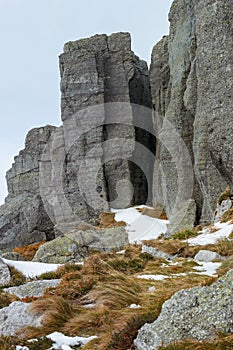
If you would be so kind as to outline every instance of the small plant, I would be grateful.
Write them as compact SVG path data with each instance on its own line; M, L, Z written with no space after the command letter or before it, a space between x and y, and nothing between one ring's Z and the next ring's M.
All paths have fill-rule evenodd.
M174 234L173 234L172 238L174 239L178 239L183 240L187 239L191 237L194 237L199 235L199 232L195 230L190 230L186 229L186 230L181 231Z
M11 286L18 286L24 284L26 282L26 278L22 273L12 266L9 265L8 267L10 271L11 279L9 285L8 283L9 288Z
M231 195L231 191L229 186L227 186L225 190L220 196L218 199L218 204L221 205L222 201L229 199L229 198Z

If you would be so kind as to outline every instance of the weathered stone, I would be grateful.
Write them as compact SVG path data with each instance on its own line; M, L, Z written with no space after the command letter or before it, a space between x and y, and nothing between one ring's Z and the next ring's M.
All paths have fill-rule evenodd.
M8 267L0 257L0 285L5 285L9 283L11 278L10 272Z
M154 177L154 203L164 204L169 218L178 212L188 199L193 198L197 206L197 219L204 223L212 221L216 200L228 184L232 190L233 183L232 170L233 156L232 149L233 143L231 130L233 126L232 113L232 74L233 62L232 58L233 8L232 0L208 0L204 6L200 1L182 0L174 0L169 16L171 24L169 36L163 38L161 42L155 46L152 55L152 61L150 75L152 95L152 101L156 112L155 117L155 125L158 131ZM185 152L182 141L184 141L189 158ZM193 168L195 174L193 178Z
M167 237L171 236L174 233L184 230L190 230L194 228L194 226L196 219L196 204L194 200L191 199L186 201L182 208L176 213L175 213L171 216L167 231L165 235Z
M82 231L78 231L74 230L62 237L59 237L50 242L43 245L39 248L33 260L34 261L44 262L49 263L63 263L71 261L81 261L87 256L89 251L93 250L104 251L109 251L113 249L120 249L128 244L128 235L124 227L114 227L116 228L100 229L95 229Z
M59 284L61 280L60 279L56 279L54 280L46 280L29 282L25 284L18 286L6 288L3 289L4 292L15 295L20 298L31 297L38 297L43 296L44 291L48 288L54 288Z
M223 214L229 210L232 206L232 201L230 199L224 200L223 200L220 205L218 202L217 207L215 213L214 223L215 222L216 222L220 221Z
M48 215L45 210L40 194L39 179L39 163L41 159L44 148L49 138L55 127L49 126L34 129L29 132L26 138L25 147L14 160L12 167L7 173L6 177L7 181L9 194L6 199L6 203L0 207L0 249L11 248L53 238L53 225Z
M107 211L112 207L119 208L146 202L150 196L151 187L152 175L148 158L139 155L138 146L139 142L150 149L154 149L153 137L148 131L152 130L152 118L149 108L146 114L137 113L131 103L147 107L151 105L148 65L131 52L131 41L129 33L117 33L110 36L102 35L67 43L64 47L64 52L60 57L62 127L57 128L49 126L31 130L26 139L25 148L16 158L11 170L7 172L8 194L5 205L0 208L0 250L44 240L48 240L74 229L80 223L88 223L95 224L100 212ZM137 118L142 119L146 130L133 127ZM142 168L133 162L134 157L140 158Z
M232 297L233 289L233 269L226 274L226 275L210 286L204 287L197 287L186 290L179 291L163 304L160 315L154 323L150 324L146 324L141 328L135 341L136 350L156 350L160 346L184 339L194 339L199 341L212 340L218 336L218 333L228 334L233 332L233 301Z
M217 260L223 260L223 257L219 254L215 252L206 250L201 250L195 255L194 260L199 261L207 262L211 262Z
M18 332L23 328L29 326L36 327L40 327L42 324L42 316L34 313L30 312L30 303L17 302L13 302L7 307L0 309L0 335L7 336L14 335Z

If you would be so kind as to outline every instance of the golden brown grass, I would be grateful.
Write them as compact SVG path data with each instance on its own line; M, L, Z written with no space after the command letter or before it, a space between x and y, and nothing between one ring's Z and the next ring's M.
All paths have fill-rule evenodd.
M99 337L84 346L82 350L126 350L133 349L133 340L136 336L139 328L147 322L153 322L159 315L163 302L169 298L177 291L195 286L203 286L212 284L216 278L196 274L192 269L196 263L183 257L185 249L192 255L197 247L189 247L179 240L160 240L152 243L155 244L164 245L169 252L179 252L181 257L176 259L177 265L169 265L168 261L161 259L156 259L150 256L141 254L141 245L127 246L124 254L119 255L115 253L102 253L94 254L88 257L81 268L73 264L67 264L56 271L56 275L62 278L61 284L55 290L47 292L44 297L32 303L32 311L44 314L43 325L40 329L29 328L24 332L25 339L44 336L56 330L71 336L97 335ZM172 275L186 272L188 275L157 281L146 280L135 278L139 274L161 274ZM133 309L127 308L131 304L138 304L141 308ZM228 265L223 266L224 271L228 270L233 263L228 261ZM152 286L156 287L154 291L147 290Z
M223 214L221 219L220 221L221 223L225 223L229 221L232 223L233 223L233 208L230 208L228 211Z
M189 246L189 244L178 239L168 240L160 239L162 240L157 240L143 241L143 243L147 245L167 253L171 255L176 255L182 257L194 257L196 253L200 250L200 247L194 246Z
M156 218L164 220L168 220L168 218L164 209L163 208L163 207L157 205L155 208L146 208L148 207L140 208L136 208L138 212L139 212L143 215L146 215L153 218Z
M228 335L223 336L219 336L217 339L210 342L200 342L192 340L187 340L180 342L174 343L170 345L163 347L159 347L159 350L232 350L233 348L233 335Z
M20 254L24 260L29 261L31 261L34 257L36 253L40 246L46 243L47 242L43 241L41 242L40 242L32 244L25 246L18 247L13 249L13 252L16 252Z
M99 219L99 223L98 228L108 228L117 227L126 226L126 223L123 221L116 221L115 218L115 213L107 212L102 212L100 215Z

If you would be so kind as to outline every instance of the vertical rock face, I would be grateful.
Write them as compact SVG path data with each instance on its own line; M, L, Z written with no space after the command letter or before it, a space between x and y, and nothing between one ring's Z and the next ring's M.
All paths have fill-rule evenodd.
M43 203L40 195L39 182L39 165L44 147L48 141L51 134L56 128L51 126L47 126L40 128L31 130L26 137L25 145L25 149L18 154L12 167L7 173L6 177L8 186L8 195L5 203L0 209L0 249L10 248L19 245L28 244L46 239L50 239L54 238L53 225L49 217L44 209Z
M81 221L93 223L101 211L107 210L111 207L120 208L140 203L145 203L148 199L148 192L151 187L147 182L152 180L152 173L146 178L143 173L146 168L147 175L150 169L146 158L142 160L142 169L133 163L134 156L138 154L137 143L141 143L152 150L154 149L153 139L149 133L135 127L135 120L139 116L132 103L151 108L151 96L147 64L139 59L131 50L131 41L129 33L118 33L110 36L100 35L65 44L63 53L60 57L61 87L61 114L63 125L59 128L47 126L30 131L26 139L25 148L16 158L11 170L6 173L9 193L5 205L0 208L0 250L45 239L51 239L56 235L75 227ZM146 130L152 130L152 117L147 111L144 122Z
M66 196L75 212L82 220L91 220L99 211L107 210L111 207L120 208L147 201L147 184L140 169L131 164L130 160L135 152L136 131L134 127L134 112L130 103L140 104L150 108L151 102L149 82L147 65L132 53L130 35L126 33L118 33L110 36L104 35L97 35L88 39L67 43L64 48L64 52L60 57L61 85L61 103L66 155L65 170L67 177L65 188ZM147 145L150 140L150 135L145 135ZM125 122L122 126L121 117L124 113Z
M153 197L154 203L164 203L168 214L171 218L185 206L185 202L191 198L196 201L197 219L207 223L213 219L213 213L217 198L227 185L233 186L232 166L233 160L231 131L233 126L232 113L232 94L233 80L232 76L233 60L232 54L233 50L232 38L233 30L233 3L229 0L208 0L203 7L203 1L181 0L174 0L169 16L171 25L169 36L164 38L154 47L150 75L153 105L157 113L154 118L158 136L154 177L154 192ZM176 143L171 147L176 131L179 136ZM185 152L182 140L188 153L184 156Z

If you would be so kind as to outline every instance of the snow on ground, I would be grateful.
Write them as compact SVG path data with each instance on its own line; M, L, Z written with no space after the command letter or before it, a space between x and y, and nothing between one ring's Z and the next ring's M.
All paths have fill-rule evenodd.
M169 278L169 276L163 275L153 275L148 274L144 275L137 275L136 277L141 279L152 280L157 281L161 281L165 279Z
M62 264L50 264L37 262L27 261L14 261L6 259L2 259L6 264L15 267L16 269L22 273L27 277L32 278L36 277L42 274L42 273L54 271Z
M200 245L215 244L219 239L223 239L228 237L233 230L233 224L225 223L224 224L216 223L215 226L217 228L221 228L217 231L212 233L209 233L209 231L205 231L204 229L204 233L201 234L196 237L188 239L187 241L190 245L194 246L196 245Z
M71 346L84 345L88 343L90 341L97 338L96 336L88 337L77 337L79 336L73 337L69 337L59 332L55 332L47 336L47 338L51 339L54 343L50 349L61 350L72 350Z
M150 217L146 215L142 215L136 208L143 208L147 206L141 205L141 206L124 209L112 209L111 211L115 213L115 221L124 221L127 223L126 230L129 236L129 242L132 243L136 242L140 243L143 240L157 239L162 233L166 233L167 229L168 220L163 220L155 218Z
M217 277L217 270L221 265L221 263L213 262L199 262L199 265L201 266L197 266L193 268L194 270L198 271L198 274L205 275L213 277Z

